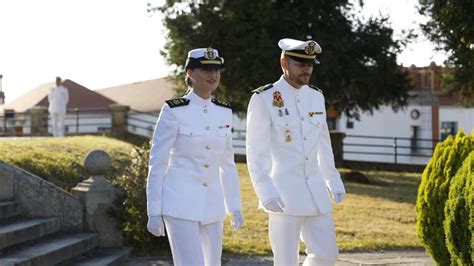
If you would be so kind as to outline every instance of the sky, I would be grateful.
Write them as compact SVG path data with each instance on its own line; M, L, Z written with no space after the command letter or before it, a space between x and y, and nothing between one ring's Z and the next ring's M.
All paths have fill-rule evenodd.
M0 0L0 72L3 76L2 87L7 103L42 84L54 81L56 76L72 80L90 89L98 89L163 77L171 71L160 54L165 42L165 31L162 25L162 16L158 13L151 14L147 12L147 3L157 6L161 5L165 0ZM427 19L419 16L415 8L419 0L364 0L364 8L358 11L363 16L389 15L391 24L395 31L395 39L403 28L419 29L418 23ZM440 52L434 52L434 46L421 36L398 57L398 63L408 66L412 65L421 66L429 65L433 61L440 65L447 57Z

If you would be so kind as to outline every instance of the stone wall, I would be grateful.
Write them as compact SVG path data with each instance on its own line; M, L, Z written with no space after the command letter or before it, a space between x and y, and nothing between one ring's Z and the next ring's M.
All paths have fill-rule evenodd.
M22 215L30 217L59 217L61 224L60 231L69 232L80 232L84 231L85 210L83 205L77 197L63 190L49 182L41 178L19 168L0 161L0 200L14 200L18 202L20 206Z

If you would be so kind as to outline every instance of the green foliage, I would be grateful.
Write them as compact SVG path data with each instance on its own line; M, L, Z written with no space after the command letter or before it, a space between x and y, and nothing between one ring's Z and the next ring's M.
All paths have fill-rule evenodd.
M447 247L451 255L451 260L454 265L473 265L473 256L472 252L473 248L474 220L474 151L472 151L469 156L465 159L463 164L453 179L449 193L449 197L445 207L445 221L446 241Z
M455 138L449 136L443 143L439 143L436 148L432 158L423 172L422 181L418 190L417 207L417 227L419 239L436 262L441 265L450 265L450 255L446 245L446 240L444 227L445 215L445 205L448 197L451 181L461 166L464 160L474 148L474 137L466 136L461 130Z
M126 244L133 247L136 254L141 255L156 255L155 251L165 252L169 251L168 241L167 237L156 237L147 231L147 220L148 222L147 211L146 186L148 170L149 148L149 144L146 144L142 147L137 147L132 150L130 155L132 162L130 166L123 175L115 179L115 184L122 188L125 193L123 200L123 209L122 218L123 230Z
M88 176L83 167L83 161L90 150L101 149L107 152L112 159L111 172L108 178L113 180L113 177L121 175L130 163L129 155L132 145L111 138L92 136L81 136L79 137L32 139L22 139L7 141L0 141L0 160L10 163L36 175L68 191Z
M432 18L421 26L423 30L430 40L438 44L438 49L443 49L450 55L446 62L448 66L454 66L453 71L446 73L445 80L445 84L450 92L459 92L463 98L463 102L469 105L474 105L474 17L472 13L474 9L474 1L470 0L458 0L454 1L438 0L419 0L420 6L420 13Z
M404 45L402 41L392 40L393 31L385 18L373 18L361 23L351 11L352 7L348 0L323 1L307 0L250 0L232 1L228 0L184 1L169 0L161 9L165 16L164 24L168 31L167 42L162 53L167 60L168 64L177 66L175 79L178 83L180 93L185 91L183 68L188 51L195 48L211 46L217 49L225 59L226 70L221 77L221 87L217 92L217 97L223 97L229 100L237 113L245 111L252 89L277 80L281 74L279 59L281 51L277 45L279 39L287 37L303 40L312 38L322 45L323 53L318 57L322 65L315 66L312 82L323 90L328 103L335 106L340 111L370 111L377 108L382 104L387 104L397 107L405 105L410 87L407 76L397 70L396 56Z

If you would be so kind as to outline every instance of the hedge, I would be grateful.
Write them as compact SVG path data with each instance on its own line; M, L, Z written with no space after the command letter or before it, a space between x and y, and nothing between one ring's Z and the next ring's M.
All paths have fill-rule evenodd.
M447 202L445 208L445 221L446 243L448 249L451 256L451 260L454 265L473 265L473 256L472 252L473 248L474 208L474 151L472 151L468 157L464 160L463 164L452 181Z
M451 264L451 256L446 244L445 219L445 207L450 189L451 182L461 166L463 162L474 148L474 136L468 136L461 130L454 139L451 135L443 142L438 144L435 150L432 158L423 172L422 179L418 192L417 205L417 232L421 242L429 253L438 264L443 265L447 265Z

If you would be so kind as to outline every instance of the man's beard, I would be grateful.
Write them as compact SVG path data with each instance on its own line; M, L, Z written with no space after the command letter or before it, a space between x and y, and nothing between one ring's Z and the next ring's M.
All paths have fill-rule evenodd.
M300 76L296 76L295 80L295 84L296 83L299 85L304 86L302 85L306 85L308 84L310 79L310 75L298 75Z

